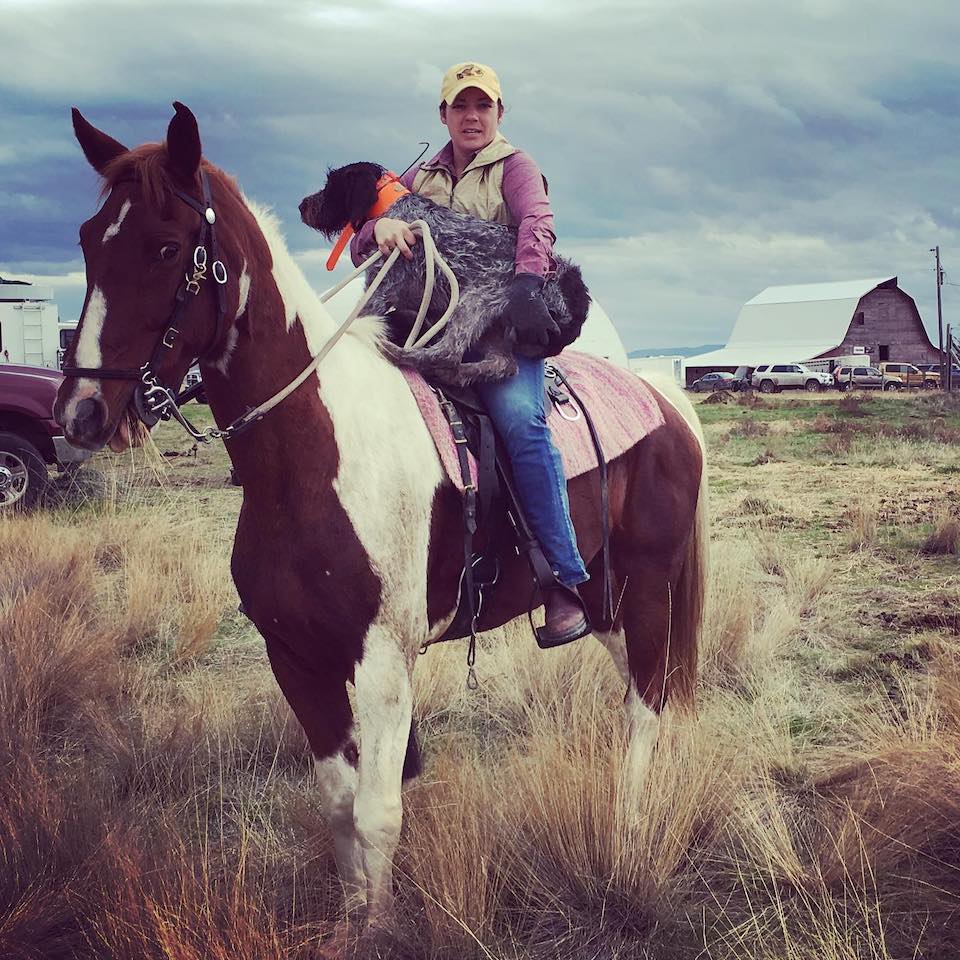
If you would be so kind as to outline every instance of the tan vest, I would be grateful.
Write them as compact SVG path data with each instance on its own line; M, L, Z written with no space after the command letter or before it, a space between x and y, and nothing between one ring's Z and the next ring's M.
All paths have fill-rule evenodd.
M455 185L446 167L439 164L425 165L419 170L413 182L413 191L453 210L474 216L484 220L506 224L515 224L502 195L503 161L517 150L498 132L493 141L480 151L468 165Z

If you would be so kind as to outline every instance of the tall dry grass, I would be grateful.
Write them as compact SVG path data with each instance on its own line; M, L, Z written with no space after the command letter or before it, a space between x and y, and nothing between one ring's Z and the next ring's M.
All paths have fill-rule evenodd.
M906 675L895 689L857 690L818 682L817 666L834 656L838 560L812 558L760 527L752 539L715 544L704 633L699 716L664 714L660 741L641 788L625 769L620 680L603 650L593 642L543 654L520 625L483 639L478 666L482 684L476 695L465 691L462 648L432 648L417 667L416 702L426 761L425 775L405 791L406 822L397 864L401 924L392 944L351 944L347 953L420 958L536 957L785 958L793 960L954 956L960 881L960 657L943 643L923 684ZM216 634L234 602L223 548L197 549L201 529L178 508L143 517L122 509L100 511L92 524L79 514L0 521L0 957L303 958L337 953L338 890L329 843L316 803L303 738L274 687L259 640L240 628L226 640Z

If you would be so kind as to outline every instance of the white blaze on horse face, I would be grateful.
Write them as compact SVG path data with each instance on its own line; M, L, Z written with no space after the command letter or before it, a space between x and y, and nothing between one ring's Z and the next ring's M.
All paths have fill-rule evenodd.
M131 207L131 202L128 198L123 203L120 209L117 219L107 227L102 239L102 244L106 244L109 240L118 235L122 224Z
M107 309L106 301L101 288L94 286L79 326L74 356L75 366L93 368L99 368L102 363L101 340ZM79 401L99 394L100 379L84 377L74 381L75 385L69 400L64 409L64 414L68 421L74 419Z
M76 366L85 367L98 367L102 364L101 343L101 337L107 309L106 301L102 291L98 286L94 286L89 299L86 310L81 320L75 355Z

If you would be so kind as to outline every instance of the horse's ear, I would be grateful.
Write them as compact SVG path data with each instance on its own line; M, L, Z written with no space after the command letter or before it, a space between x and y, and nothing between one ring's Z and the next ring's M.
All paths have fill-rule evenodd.
M202 151L197 121L193 113L182 103L175 101L173 105L176 112L169 125L166 140L171 170L180 180L191 183L195 181L201 158Z
M75 135L88 161L95 170L102 175L110 161L124 153L129 152L127 148L116 140L91 125L75 106L72 110L72 119Z

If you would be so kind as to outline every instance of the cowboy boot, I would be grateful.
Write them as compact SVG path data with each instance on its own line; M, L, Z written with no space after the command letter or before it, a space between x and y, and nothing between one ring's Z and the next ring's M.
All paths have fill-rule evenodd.
M572 588L557 586L544 591L545 626L535 631L538 645L545 649L565 644L581 638L592 630L582 602L577 591Z

